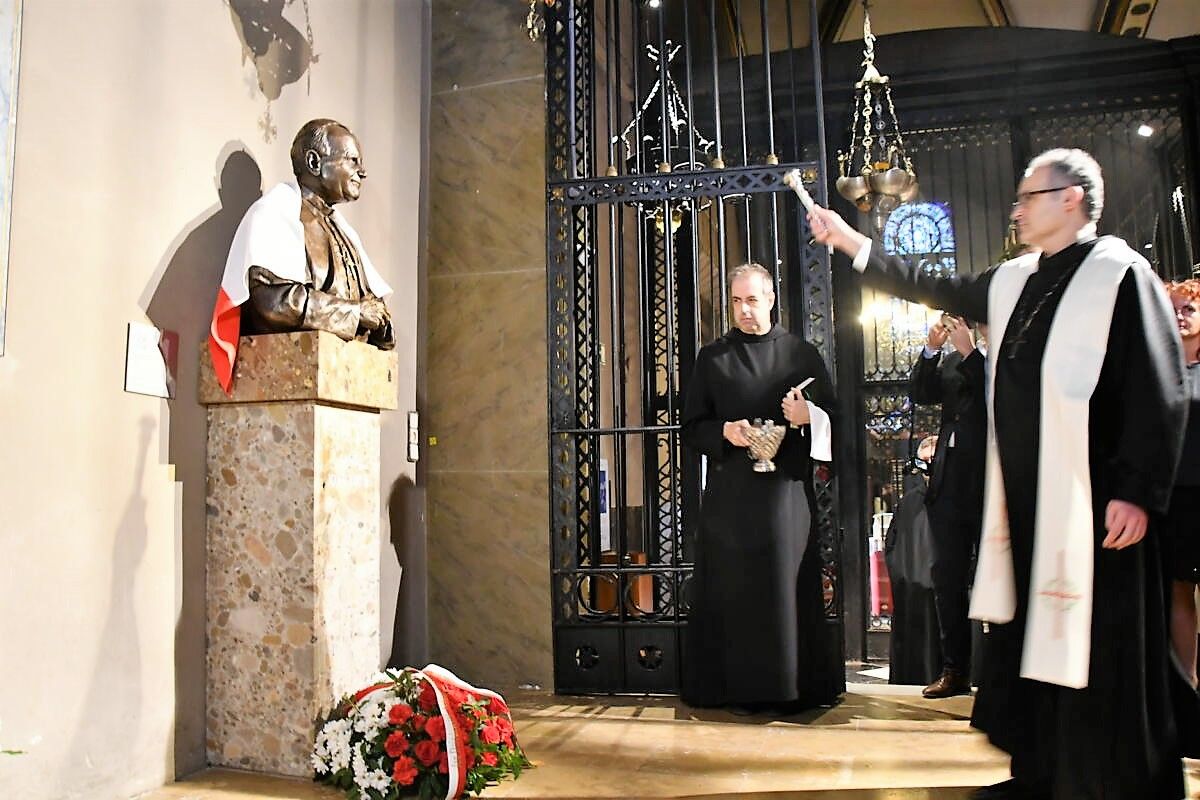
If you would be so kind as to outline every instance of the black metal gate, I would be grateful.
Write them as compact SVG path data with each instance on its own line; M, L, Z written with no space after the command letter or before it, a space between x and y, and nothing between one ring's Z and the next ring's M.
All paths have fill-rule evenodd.
M759 60L767 91L748 101L744 74L747 33L728 3L667 0L658 6L629 0L559 0L546 8L548 305L551 575L556 692L677 692L692 565L692 540L702 480L702 462L679 442L680 389L687 384L697 347L726 330L726 268L755 259L774 271L783 320L802 330L833 368L832 294L828 258L823 248L811 248L801 206L781 182L785 171L798 167L815 196L823 199L823 157L804 159L793 126L790 147L776 140L774 123L751 132L746 116L773 119L771 60ZM823 562L828 636L818 646L842 663L839 531L834 516L836 487L825 475L818 476L816 522ZM765 1L759 25L762 52L771 52ZM788 296L804 297L803 309L787 308Z

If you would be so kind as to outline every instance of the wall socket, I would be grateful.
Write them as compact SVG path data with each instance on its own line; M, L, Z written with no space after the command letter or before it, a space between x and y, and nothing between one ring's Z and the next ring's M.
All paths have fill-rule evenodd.
M411 410L408 414L408 426L407 457L408 461L414 463L419 460L420 451L419 444L420 440L419 425L419 412Z

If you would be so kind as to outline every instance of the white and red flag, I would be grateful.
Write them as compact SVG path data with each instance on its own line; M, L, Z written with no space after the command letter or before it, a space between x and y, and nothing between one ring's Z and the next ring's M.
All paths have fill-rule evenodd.
M297 183L289 181L276 185L249 208L234 235L213 313L208 344L218 382L227 394L231 392L240 334L241 305L249 298L248 271L251 266L263 267L282 279L304 284L309 281L303 227L300 220L301 192ZM370 291L382 299L393 291L374 268L359 237L342 214L335 209L330 217L356 248Z

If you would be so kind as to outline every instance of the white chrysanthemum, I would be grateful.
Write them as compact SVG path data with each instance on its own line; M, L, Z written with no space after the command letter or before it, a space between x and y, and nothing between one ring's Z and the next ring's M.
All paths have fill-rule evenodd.
M375 697L365 702L359 707L354 722L354 730L362 734L369 739L374 739L378 734L381 728L388 724L388 710L393 701L389 694Z
M318 734L314 751L313 759L314 767L319 761L324 768L317 771L335 773L349 766L352 730L351 722L347 719L330 720Z
M352 761L352 767L354 780L364 797L369 796L368 790L375 790L381 794L386 793L392 783L390 775L378 769L370 769L367 764L361 746L354 750Z

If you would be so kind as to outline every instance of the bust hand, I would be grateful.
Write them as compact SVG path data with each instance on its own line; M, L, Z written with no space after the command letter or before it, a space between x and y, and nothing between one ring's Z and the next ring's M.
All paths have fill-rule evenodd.
M387 308L382 300L372 295L368 295L360 303L360 325L367 330L375 330L383 326L388 318Z

